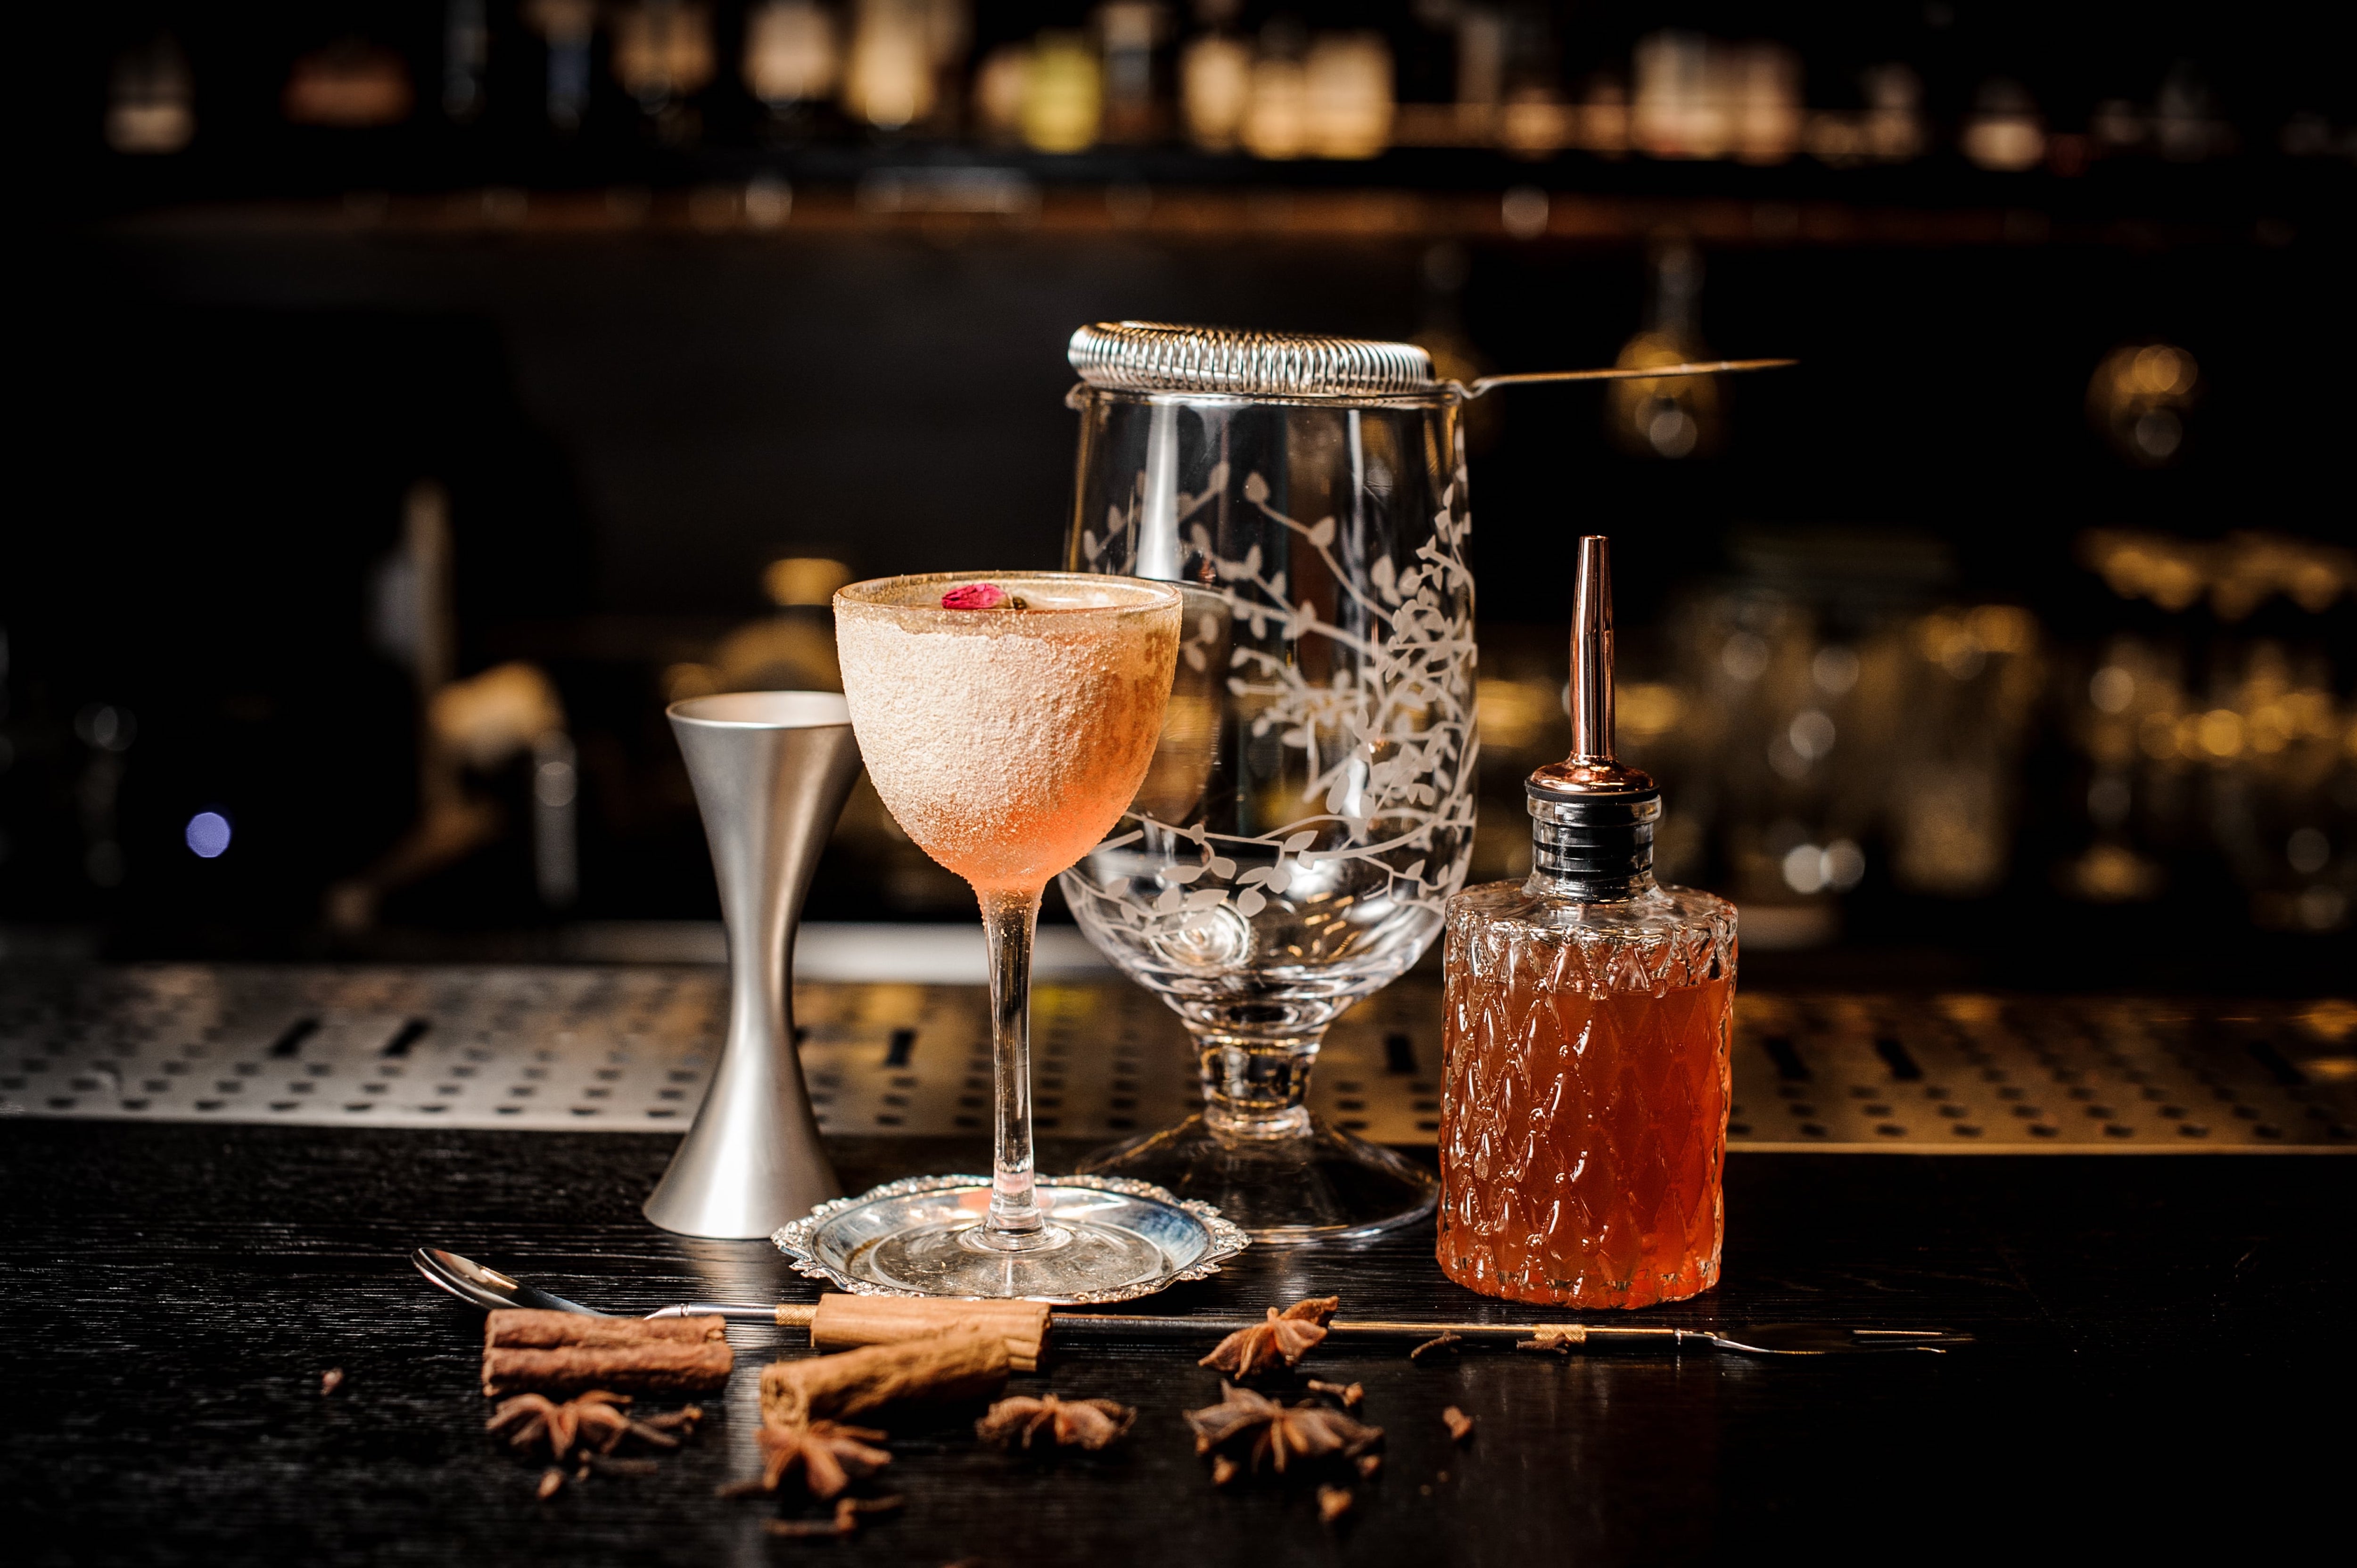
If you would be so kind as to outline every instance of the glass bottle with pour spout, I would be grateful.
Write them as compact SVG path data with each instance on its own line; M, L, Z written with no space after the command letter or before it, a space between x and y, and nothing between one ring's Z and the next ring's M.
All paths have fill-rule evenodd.
M1469 888L1448 900L1444 940L1445 1001L1437 1259L1449 1278L1485 1294L1587 1308L1635 1307L1691 1296L1717 1283L1724 1221L1722 1198L1737 948L1735 907L1706 892L1656 886L1651 868L1662 795L1648 774L1616 761L1613 739L1613 642L1608 540L1582 539L1571 647L1571 756L1532 774L1524 786L1534 841L1530 878Z

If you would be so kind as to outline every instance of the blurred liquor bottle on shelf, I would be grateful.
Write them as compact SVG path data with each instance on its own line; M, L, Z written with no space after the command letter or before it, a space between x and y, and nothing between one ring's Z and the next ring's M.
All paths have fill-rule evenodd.
M1608 431L1619 446L1636 456L1677 460L1716 453L1725 437L1721 394L1717 378L1692 376L1655 380L1642 379L1609 382L1604 404ZM1650 255L1650 291L1643 328L1625 343L1615 362L1623 369L1674 365L1706 358L1699 328L1703 259L1691 241L1673 239L1657 242Z
M769 0L748 12L742 67L746 89L767 108L772 127L799 128L811 118L815 107L833 98L842 74L842 46L834 14L813 0Z
M2152 119L2154 148L2166 159L2178 162L2197 162L2231 154L2238 142L2233 125L2222 117L2216 96L2190 62L2178 61L2160 84Z
M1731 157L1757 165L1786 162L1800 147L1803 124L1799 58L1783 45L1763 42L1733 44L1674 29L1654 34L1638 42L1634 55L1636 89L1631 122L1631 139L1639 149L1657 157L1706 159Z
M159 34L119 57L113 66L104 127L105 142L114 152L137 155L167 155L180 152L192 140L196 128L193 81L187 58L175 39L167 34Z
M1965 156L1977 166L1993 171L2017 173L2037 167L2047 156L2046 125L2028 89L2013 79L1998 77L1988 80L1981 86L1959 141Z
M1886 62L1867 68L1857 79L1863 107L1857 111L1819 110L1806 114L1801 145L1816 160L1838 167L1867 164L1903 162L1921 155L1928 142L1922 117L1922 84L1913 69L1900 62Z
M613 14L613 62L616 78L635 101L647 124L664 145L690 145L701 138L703 123L696 98L715 76L716 65L711 13L707 7L692 0L639 0Z
M1018 122L1025 145L1044 153L1078 153L1096 144L1103 125L1104 108L1103 83L1100 60L1082 33L1053 28L1036 37L1025 63Z
M301 56L293 62L282 96L283 113L290 124L345 129L362 129L393 125L408 119L415 100L408 63L393 49L359 37L347 37Z
M490 52L490 34L484 0L448 0L444 12L441 105L445 118L457 124L470 124L481 117L485 105L486 81Z
M1506 91L1508 31L1504 13L1492 5L1467 5L1457 8L1454 33L1455 57L1453 115L1455 138L1469 145L1488 145L1494 137Z
M1493 120L1495 144L1511 155L1535 159L1546 157L1570 143L1571 113L1561 99L1560 51L1551 14L1544 7L1519 5L1504 13L1500 67L1500 97Z
M1265 160L1288 160L1301 156L1308 150L1306 59L1310 41L1306 28L1293 16L1281 14L1265 24L1260 32L1240 130L1243 146L1254 157Z
M1201 150L1215 153L1232 152L1240 145L1244 116L1252 93L1254 54L1252 44L1231 29L1241 9L1240 0L1195 0L1194 16L1203 29L1184 44L1179 61L1180 115L1188 139Z
M1305 67L1305 129L1308 149L1313 156L1340 160L1372 158L1388 148L1395 108L1392 51L1381 34L1371 30L1319 34L1312 39Z
M1091 27L1101 55L1102 106L1101 134L1103 140L1118 144L1145 144L1161 139L1167 130L1160 66L1161 52L1169 40L1171 19L1168 7L1152 0L1109 0L1092 14Z
M1280 15L1265 25L1253 46L1222 31L1192 39L1181 59L1182 111L1190 140L1207 150L1228 150L1239 145L1254 157L1270 161L1307 157L1344 160L1372 158L1391 146L1395 107L1394 55L1384 36L1372 30L1309 33L1291 16Z
M565 134L580 130L587 115L592 93L592 48L597 15L594 0L525 0L522 16L544 41L545 51L544 112L548 127Z
M845 114L879 131L899 132L923 124L944 130L954 124L962 105L963 60L971 38L971 14L965 0L857 0L854 12L839 99Z

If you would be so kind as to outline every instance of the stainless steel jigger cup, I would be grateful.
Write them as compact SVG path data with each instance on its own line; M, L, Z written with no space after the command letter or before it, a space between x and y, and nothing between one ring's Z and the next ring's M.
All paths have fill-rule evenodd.
M728 941L731 1017L720 1060L693 1126L642 1211L656 1225L680 1233L714 1238L761 1238L842 1191L821 1144L794 1043L790 989L792 940L812 874L861 767L845 698L833 693L772 692L718 695L675 703L667 711L693 781L716 875Z

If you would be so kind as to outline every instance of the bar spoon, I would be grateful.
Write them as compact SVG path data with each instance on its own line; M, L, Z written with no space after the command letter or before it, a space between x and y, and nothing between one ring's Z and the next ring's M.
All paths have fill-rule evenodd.
M1705 1347L1750 1355L1803 1355L1905 1350L1937 1352L1973 1342L1973 1336L1943 1330L1865 1328L1813 1324L1766 1324L1717 1330L1664 1326L1531 1323L1509 1324L1337 1318L1326 1325L1329 1334L1346 1338L1431 1339L1446 1335L1474 1344L1546 1342L1539 1348L1566 1349L1619 1345L1674 1349ZM432 1285L486 1309L523 1307L611 1316L529 1285L440 1248L418 1248L410 1260ZM1054 1311L1047 1315L1056 1335L1061 1337L1129 1341L1220 1336L1258 1325L1263 1319L1230 1315L1195 1316L1126 1315ZM708 1316L810 1328L820 1312L819 1304L683 1303L645 1313L648 1318ZM942 1327L952 1326L963 1303L944 1298L938 1305Z

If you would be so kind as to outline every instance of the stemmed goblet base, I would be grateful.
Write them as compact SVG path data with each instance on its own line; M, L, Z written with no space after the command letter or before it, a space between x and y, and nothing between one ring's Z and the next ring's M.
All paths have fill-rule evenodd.
M1318 1024L1308 1033L1261 1033L1212 1007L1197 1005L1189 1016L1201 1074L1205 1109L1178 1123L1095 1152L1082 1164L1082 1172L1146 1181L1185 1198L1211 1204L1259 1243L1282 1245L1371 1235L1424 1219L1436 1210L1438 1189L1436 1173L1396 1153L1331 1126L1311 1113L1305 1102L1323 1027ZM1301 1028L1304 1011L1286 1010L1292 1030ZM1329 1016L1332 1008L1308 1010Z
M1180 1197L1212 1204L1260 1245L1304 1243L1372 1235L1429 1218L1437 1204L1437 1176L1411 1159L1333 1127L1300 1107L1297 1130L1276 1133L1223 1130L1200 1112L1174 1125L1100 1150L1081 1164L1083 1173L1138 1179L1165 1188Z

